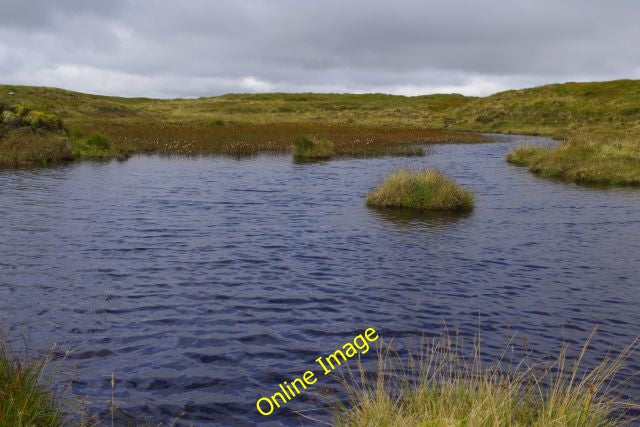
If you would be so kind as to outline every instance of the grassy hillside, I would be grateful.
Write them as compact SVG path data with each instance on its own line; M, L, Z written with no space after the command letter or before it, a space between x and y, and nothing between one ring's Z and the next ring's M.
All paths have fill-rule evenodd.
M633 147L640 134L640 81L620 80L607 82L557 84L521 90L512 90L481 98L469 97L455 94L408 97L378 94L237 94L195 99L158 100L142 98L124 98L90 95L58 89L21 86L0 86L0 105L22 105L35 110L54 114L64 120L74 157L86 155L113 155L144 151L183 153L217 152L241 154L262 151L289 151L293 140L298 134L314 135L332 140L337 154L376 154L408 151L405 146L416 143L457 140L478 141L477 136L451 134L444 131L515 133L549 135L577 142L576 134L589 136L590 144L600 145L623 136ZM103 135L108 142L107 148L95 147L86 142L95 132ZM526 159L520 158L518 164L531 165ZM632 162L640 158L632 149ZM537 152L537 158L550 154Z
M535 133L550 135L563 135L577 130L606 131L633 131L640 132L640 81L629 80L592 83L570 83L549 85L535 88L502 92L489 97L477 99L456 110L455 127L490 132Z
M158 122L207 124L233 123L316 122L336 124L356 124L370 126L410 126L493 132L523 132L549 134L576 129L608 127L612 129L640 130L640 81L620 80L607 82L556 84L527 89L507 91L483 98L465 97L461 95L432 95L411 97L377 94L236 94L205 98L182 100L159 100L140 98L122 98L91 95L58 89L21 86L0 86L0 103L20 103L39 110L56 113L70 126L84 127L102 122L135 123L151 123Z

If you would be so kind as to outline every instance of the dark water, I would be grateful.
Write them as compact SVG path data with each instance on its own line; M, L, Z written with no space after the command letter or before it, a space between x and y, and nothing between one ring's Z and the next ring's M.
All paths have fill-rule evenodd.
M322 163L296 165L287 157L263 156L249 159L137 157L123 163L84 163L43 170L0 172L0 319L11 334L27 334L34 348L44 350L54 343L75 349L63 365L76 379L71 392L84 397L95 413L106 412L111 396L110 376L116 374L115 404L130 414L170 424L180 413L183 423L237 425L269 421L292 425L307 424L294 410L328 421L331 415L323 407L322 389L340 387L329 375L267 419L257 414L254 403L260 396L275 393L278 383L317 368L314 358L330 353L367 327L375 327L383 338L416 345L423 335L439 335L443 321L469 335L481 328L487 352L496 354L516 331L541 352L556 353L563 340L578 346L598 324L594 360L611 346L624 346L640 333L640 190L625 189L595 189L537 179L526 170L506 164L503 157L515 139L493 144L433 146L425 158L345 159ZM475 193L478 205L470 215L417 217L366 209L363 196L392 169L405 166L437 166ZM626 393L640 401L640 387L635 382ZM640 354L630 359L629 370L640 370Z

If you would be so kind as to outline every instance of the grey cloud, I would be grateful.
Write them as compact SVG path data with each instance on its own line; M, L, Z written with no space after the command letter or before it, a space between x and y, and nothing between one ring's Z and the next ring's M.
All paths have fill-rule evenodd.
M25 1L7 0L2 0L0 3L0 27L5 27L32 30L36 31L65 25L65 17L72 15L104 16L117 11L120 4L119 0L101 1L65 0L29 0Z
M199 96L235 91L371 91L414 94L444 89L474 94L557 81L640 77L640 51L633 42L640 39L640 27L635 22L640 11L639 2L619 0L614 7L599 1L458 1L336 1L262 0L229 2L197 0L181 1L123 0L116 2L50 1L0 2L0 82L45 84L100 93L159 96Z

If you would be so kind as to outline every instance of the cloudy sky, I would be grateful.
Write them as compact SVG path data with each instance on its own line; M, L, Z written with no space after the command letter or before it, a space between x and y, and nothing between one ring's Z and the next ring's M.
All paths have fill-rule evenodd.
M468 95L487 95L505 89L532 86L553 82L640 78L640 1L528 0L414 0L178 0L0 0L0 83L55 86L92 93L152 97L193 97L235 92L305 91L326 92L379 92L409 95L458 92Z

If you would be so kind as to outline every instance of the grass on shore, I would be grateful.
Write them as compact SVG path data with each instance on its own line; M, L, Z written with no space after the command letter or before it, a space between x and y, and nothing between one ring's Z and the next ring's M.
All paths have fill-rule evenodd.
M65 420L64 413L56 400L54 394L43 386L45 368L50 359L48 356L38 359L31 360L27 357L18 357L4 338L0 335L0 425L5 426L25 427L34 426L62 426Z
M448 178L438 170L427 170L414 171L407 169L403 169L391 173L381 185L367 195L366 202L369 206L388 208L407 208L434 211L467 211L473 209L474 199L472 194Z
M46 165L60 163L74 159L68 139L64 134L54 133L56 134L43 133L22 128L10 131L6 134L4 138L0 138L0 166L4 165L13 167L33 164Z
M342 408L335 420L337 426L536 426L611 426L626 425L625 412L632 408L640 408L616 397L611 382L621 369L630 354L638 349L638 339L617 355L607 354L598 365L591 369L581 367L592 337L587 341L578 355L572 356L565 345L555 359L531 361L526 354L519 362L505 362L502 357L489 365L481 362L479 345L475 344L472 360L465 359L457 341L445 336L431 342L418 358L409 357L408 363L403 363L399 356L389 349L380 353L378 370L374 373L367 372L361 365L359 374L344 378L351 409Z
M542 176L564 179L580 183L620 185L640 185L640 138L630 135L616 135L604 137L590 134L578 134L570 137L556 147L536 147L529 145L519 146L510 151L507 156L507 160L514 164L527 167L533 172Z

